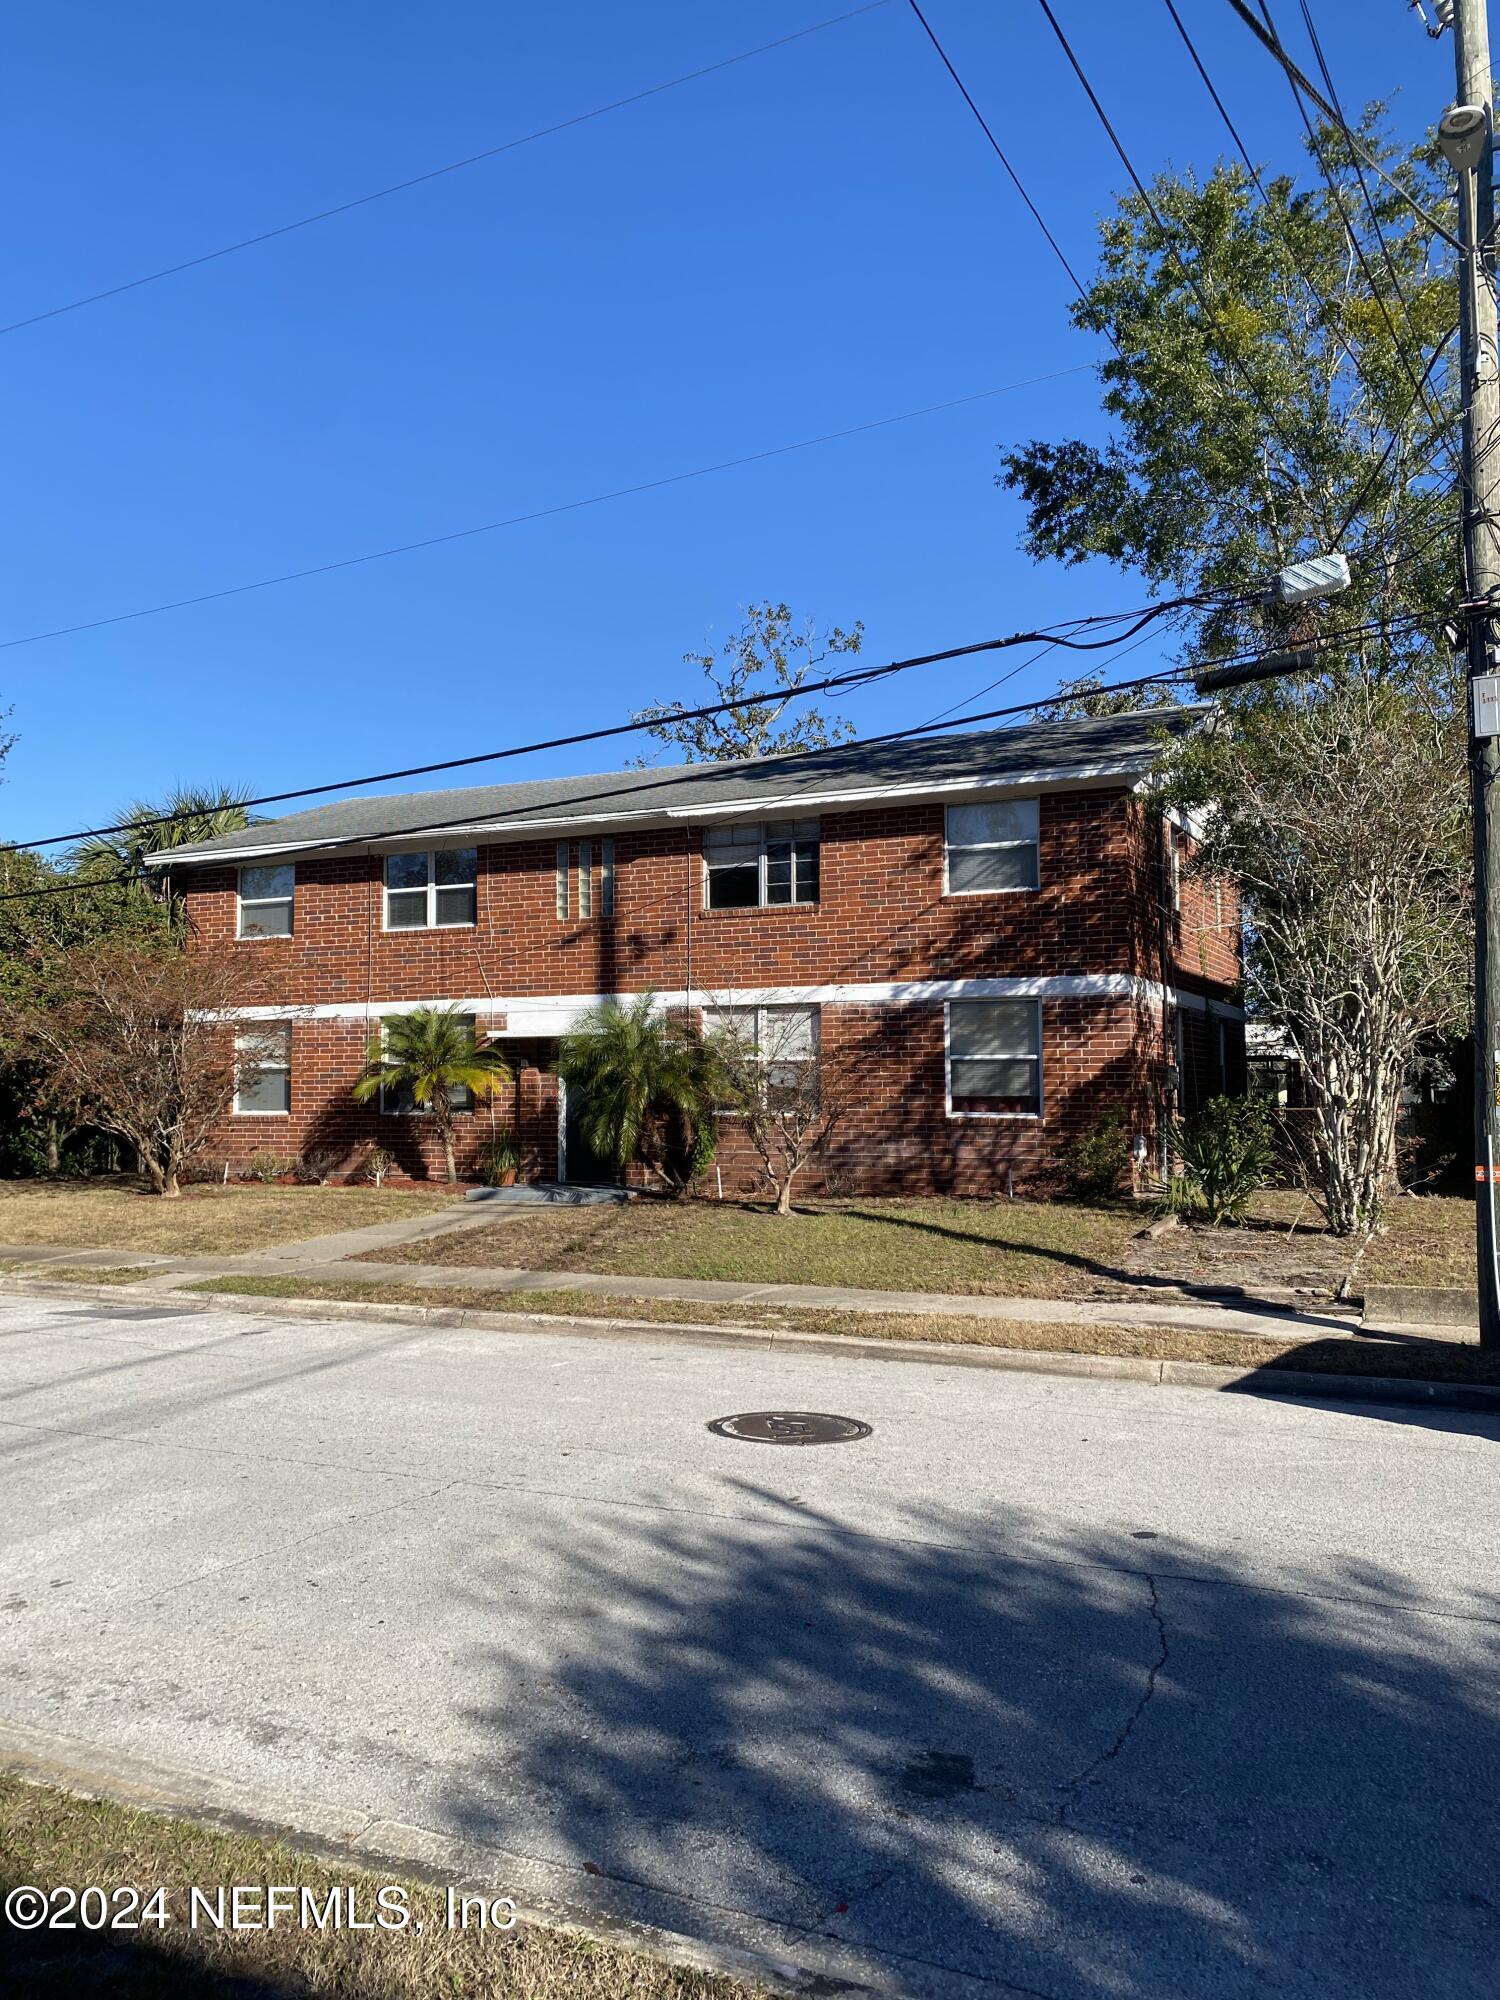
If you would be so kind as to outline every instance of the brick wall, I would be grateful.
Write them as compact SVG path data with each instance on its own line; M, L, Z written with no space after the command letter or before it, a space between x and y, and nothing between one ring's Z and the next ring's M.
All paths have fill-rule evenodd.
M289 1005L628 991L1029 974L1147 970L1140 912L1148 822L1139 802L1124 792L1089 791L1047 795L1040 800L1041 889L1007 895L944 897L942 806L912 805L822 816L820 900L817 904L716 912L704 909L699 832L687 828L615 836L616 915L560 921L555 912L554 842L481 847L473 928L386 933L382 928L381 863L377 857L314 858L298 862L294 937L243 943ZM187 883L190 913L201 935L214 942L235 939L235 871L199 870Z
M1001 895L944 897L942 806L907 804L821 815L821 896L817 904L717 912L705 909L699 831L687 828L615 834L615 915L558 919L553 839L480 847L474 927L385 933L379 857L330 856L298 862L294 936L234 944L253 959L269 999L287 1007L358 1008L358 1017L297 1019L292 1026L292 1117L228 1119L217 1152L237 1165L257 1149L387 1146L414 1176L439 1170L429 1124L353 1106L347 1091L362 1062L369 1023L389 1003L491 998L498 1030L508 1002L528 997L691 988L702 993L760 987L1127 973L1227 999L1238 979L1238 903L1231 888L1200 881L1184 869L1175 910L1162 823L1132 793L1096 789L1040 798L1040 890ZM865 1097L828 1149L835 1182L868 1189L982 1192L1052 1170L1059 1144L1120 1101L1135 1128L1152 1134L1165 1051L1161 1004L1049 998L1044 1004L1044 1105L1040 1120L951 1118L946 1113L942 1005L824 1007L824 1042L860 1041ZM519 1076L494 1113L522 1136L527 1179L556 1173L557 1080L541 1073L550 1044L504 1044ZM199 870L185 884L198 936L227 945L236 937L235 873ZM725 1132L721 1170L738 1185L749 1173L741 1135ZM467 1163L491 1127L486 1111L461 1120L460 1160Z

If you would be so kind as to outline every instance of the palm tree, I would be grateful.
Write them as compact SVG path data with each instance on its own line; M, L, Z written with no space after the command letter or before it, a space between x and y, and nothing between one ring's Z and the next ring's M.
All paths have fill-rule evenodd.
M75 850L74 859L79 865L102 860L127 869L137 869L145 856L212 839L224 834L242 831L253 822L245 802L250 795L246 788L221 785L196 787L177 785L159 802L136 800L117 813L112 827L87 839Z
M644 993L625 1003L609 999L587 1012L561 1043L556 1067L567 1086L583 1098L579 1122L584 1138L597 1154L612 1160L621 1175L631 1162L640 1158L681 1196L711 1156L717 1065L711 1048L690 1026L660 1013L654 993Z
M475 1047L471 1022L452 1008L421 1008L389 1018L370 1044L365 1067L351 1089L356 1102L367 1103L383 1091L408 1093L416 1106L430 1112L443 1150L449 1183L458 1181L453 1140L454 1095L465 1091L476 1097L490 1096L511 1079L511 1072L495 1049Z

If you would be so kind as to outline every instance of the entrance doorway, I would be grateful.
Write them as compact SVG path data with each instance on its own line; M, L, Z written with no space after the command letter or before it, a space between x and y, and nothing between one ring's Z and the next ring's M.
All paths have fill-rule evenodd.
M562 1102L563 1180L570 1185L614 1185L616 1177L612 1162L593 1151L581 1127L581 1115L584 1103L583 1092L563 1085L560 1093Z

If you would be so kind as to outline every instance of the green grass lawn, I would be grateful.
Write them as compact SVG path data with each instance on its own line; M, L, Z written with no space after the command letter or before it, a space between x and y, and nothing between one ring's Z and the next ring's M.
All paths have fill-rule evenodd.
M449 1204L456 1196L446 1191L400 1191L360 1186L351 1188L192 1185L176 1200L164 1201L130 1180L102 1183L22 1181L0 1182L0 1245L50 1245L187 1254L243 1254L272 1245L432 1212Z
M332 2000L726 2000L749 2000L772 1989L692 1970L573 1934L521 1923L512 1931L448 1928L444 1889L384 1871L375 1876L348 1861L325 1862L286 1842L226 1832L0 1776L0 1887L79 1888L164 1890L163 1925L148 1917L136 1930L7 1931L5 1994L15 2000L67 2000L97 1992L119 2000L241 2000L325 1996ZM370 1924L382 1884L400 1889L410 1921L402 1928L319 1927L286 1920L236 1931L188 1921L191 1886L208 1893L233 1885L287 1885L326 1906L330 1889L355 1890L359 1921ZM489 1898L507 1894L499 1863ZM107 1905L129 1916L128 1904Z
M1147 1218L1131 1206L926 1200L907 1202L831 1202L811 1204L783 1219L764 1206L739 1202L642 1202L564 1210L520 1210L496 1225L381 1254L381 1261L559 1270L762 1283L797 1283L998 1295L1055 1296L1107 1295L1118 1290L1121 1262L1132 1236Z

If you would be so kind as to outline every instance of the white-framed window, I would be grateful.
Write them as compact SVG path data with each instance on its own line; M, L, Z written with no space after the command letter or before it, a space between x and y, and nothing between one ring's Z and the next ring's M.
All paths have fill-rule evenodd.
M386 930L473 926L476 920L477 848L470 848L387 855L384 872L385 892L384 926Z
M417 1116L430 1115L430 1106L417 1106L409 1086L403 1085L391 1087L382 1084L379 1097L379 1110L382 1115ZM450 1107L456 1112L468 1112L474 1109L473 1093L466 1089L456 1089L450 1092ZM473 1015L461 1015L457 1017L477 1043L477 1022ZM387 1022L384 1018L381 1023L382 1045L385 1040Z
M290 1024L271 1024L238 1031L235 1040L237 1075L233 1111L238 1116L287 1116L291 1110ZM237 1071L240 1063L254 1065L253 1074L242 1082Z
M1022 998L1018 1000L955 1000L946 1005L946 1047L948 1098L951 1116L1040 1117L1042 1105L1041 1046L1041 1002Z
M709 1007L704 1009L704 1033L729 1035L755 1053L766 1069L767 1081L774 1088L795 1088L809 1064L816 1061L820 1044L820 1008L816 1005L792 1004Z
M600 844L600 883L599 914L603 917L613 917L615 904L615 852L613 839L603 839Z
M295 885L295 865L286 864L242 867L238 873L238 898L237 933L241 939L290 936L293 930Z
M704 832L703 847L706 881L705 906L710 909L773 906L819 901L819 821L806 820L710 828Z
M1039 812L1036 798L948 806L945 810L945 893L950 895L1005 893L1039 888Z

